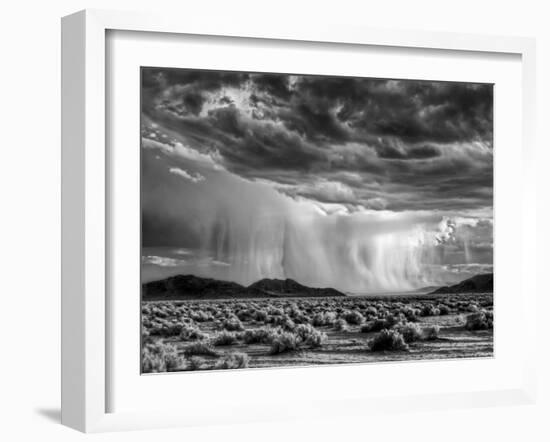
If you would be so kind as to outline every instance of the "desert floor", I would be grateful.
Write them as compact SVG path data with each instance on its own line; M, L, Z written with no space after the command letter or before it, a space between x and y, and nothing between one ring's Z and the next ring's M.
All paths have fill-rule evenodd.
M294 298L199 301L163 301L142 303L143 342L143 373L225 368L245 368L303 366L324 364L361 363L488 357L493 356L493 294L453 294L449 295L409 295L378 297L312 298ZM381 333L392 330L392 339L399 341L374 349L373 343ZM407 339L404 348L399 335L406 338L406 329L416 331L416 335ZM256 337L263 332L266 336Z

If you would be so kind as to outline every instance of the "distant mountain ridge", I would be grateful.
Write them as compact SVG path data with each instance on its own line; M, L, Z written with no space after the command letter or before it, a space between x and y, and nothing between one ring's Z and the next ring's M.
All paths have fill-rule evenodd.
M489 273L485 274L480 274L464 280L459 283L454 285L441 287L430 293L433 294L458 293L478 293L493 292L493 273Z
M300 297L314 297L347 296L334 288L314 288L305 286L291 279L263 279L248 286L244 286L234 282L218 280L211 278L204 278L193 275L178 275L164 279L142 284L142 300L175 300L198 299L228 299L253 298Z
M333 288L314 288L303 285L293 280L288 278L284 280L278 279L269 279L265 278L252 284L248 288L253 288L272 294L280 296L280 295L301 296L345 296L344 294Z

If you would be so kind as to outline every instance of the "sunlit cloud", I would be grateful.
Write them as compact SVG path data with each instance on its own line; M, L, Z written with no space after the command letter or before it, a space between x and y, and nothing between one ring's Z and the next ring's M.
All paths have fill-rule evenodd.
M142 256L142 263L152 265L163 267L177 267L185 264L186 262L184 260L161 256L154 256L151 255L147 256Z
M168 169L170 173L177 175L185 179L194 183L198 183L202 181L204 181L205 177L198 173L197 173L193 175L182 169L177 167L172 167Z

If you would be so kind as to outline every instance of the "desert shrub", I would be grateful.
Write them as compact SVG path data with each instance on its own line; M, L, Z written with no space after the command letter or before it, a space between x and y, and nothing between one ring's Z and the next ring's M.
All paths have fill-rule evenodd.
M218 360L214 366L215 369L234 369L247 368L249 361L249 356L245 353L237 352L227 354L222 357Z
M272 324L276 326L280 326L284 328L285 330L290 331L294 330L294 329L296 325L292 319L288 316L288 315L284 314L280 316L276 316L272 317Z
M346 321L344 319L340 318L336 320L335 320L333 324L333 326L334 330L339 331L346 331L348 330L348 326Z
M443 304L437 305L440 312L440 315L446 315L450 314L450 309L447 305Z
M436 307L431 304L425 304L422 308L420 314L420 315L425 317L428 316L435 316L439 315L439 311Z
M296 327L295 332L301 341L306 345L312 347L318 347L322 345L327 340L327 336L325 333L321 332L314 327L308 324L301 324Z
M386 328L386 324L384 320L382 319L375 319L374 321L370 321L363 325L360 330L363 333L374 332L378 332Z
M222 308L221 307L220 312L223 318L228 318L233 316L233 314L232 309L226 306Z
M142 371L146 373L151 373L171 371L176 369L182 365L183 359L178 354L177 348L173 345L160 341L155 342L150 342L145 344L142 351Z
M398 330L402 335L406 343L416 342L422 338L422 330L418 324L409 322L399 326Z
M309 334L304 342L304 344L307 346L314 348L320 347L327 341L327 337L326 333L322 332L316 330L315 333Z
M355 310L349 310L351 311L347 311L342 314L342 318L348 322L350 324L355 325L359 325L363 323L365 319L363 315L357 311Z
M378 312L376 308L374 306L370 306L366 308L365 313L366 315L371 316L377 316Z
M244 330L244 327L242 323L237 317L233 317L225 320L222 322L222 326L225 330L232 331L240 331Z
M214 319L212 315L202 310L198 310L193 312L190 314L191 319L192 319L197 322L206 322Z
M270 306L268 309L267 313L270 315L275 316L280 316L284 315L284 313L283 309L274 306Z
M219 305L220 304L209 304L206 308L206 310L212 314L212 315L216 313L218 311Z
M268 316L268 312L262 309L258 309L260 310L255 310L253 314L253 318L257 321L264 322L267 320Z
M475 312L479 311L479 309L478 305L474 303L471 303L466 306L465 310L469 312Z
M398 324L405 318L398 315L390 314L384 318L385 327L383 328L391 328Z
M266 327L254 329L248 329L244 331L241 335L243 339L246 344L262 343L266 344L270 344L275 336L277 335L277 331L273 329Z
M333 324L333 323L336 319L336 313L332 312L319 312L314 315L312 319L312 325L315 326L327 326Z
M198 327L195 327L191 325L184 325L181 329L180 334L180 338L183 340L201 340L206 338L207 334L203 333Z
M435 340L439 338L440 327L437 325L431 325L433 326L429 326L422 329L422 335L424 340Z
M414 322L419 321L417 317L420 313L420 311L411 307L405 307L400 310L401 314L405 317L408 322Z
M483 311L479 311L474 313L468 314L465 319L466 319L465 328L468 330L485 330L493 328L492 312L489 316L488 312Z
M188 358L185 366L185 370L200 370L209 369L210 367L207 363L200 358L196 357L197 356L193 356L189 358Z
M282 322L281 326L284 330L289 331L291 332L295 330L297 324L291 319L287 317L283 323Z
M251 319L252 317L249 311L247 310L241 310L236 313L236 317L241 321L246 321Z
M483 307L491 307L493 306L493 302L492 299L488 299L480 302L480 305Z
M376 319L365 324L361 328L361 332L365 333L368 332L378 332L384 329L389 329L393 327L398 324L402 318L389 314L383 319Z
M193 324L193 320L187 316L179 315L178 318L179 322L180 322L184 325L191 325Z
M168 317L168 313L165 311L157 307L156 307L152 310L152 314L158 318L166 318Z
M211 343L206 342L202 341L199 341L188 345L184 347L183 351L186 356L193 356L197 355L210 356L216 356L218 355L217 351L213 348Z
M236 343L237 341L237 337L235 333L229 332L225 331L220 332L215 335L211 341L212 345L217 346L223 346L232 345Z
M381 351L390 350L399 351L408 350L408 346L405 341L403 335L396 330L392 330L384 329L373 338L370 342L370 351Z
M297 350L299 346L299 338L293 333L286 332L282 332L274 337L271 343L270 354L276 354L284 352Z
M295 306L290 307L288 311L288 315L292 318L294 319L296 317L302 315L302 311L300 309L297 305L293 305Z
M169 322L163 321L165 322L159 322L153 323L149 329L150 335L162 336L163 337L175 336L179 335L183 326L182 324Z
M291 315L292 319L293 320L295 324L305 324L310 322L310 318L300 310L300 311L295 314Z

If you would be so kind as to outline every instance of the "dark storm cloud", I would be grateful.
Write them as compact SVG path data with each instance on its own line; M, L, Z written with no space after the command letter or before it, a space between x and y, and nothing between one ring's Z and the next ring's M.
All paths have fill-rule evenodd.
M331 125L336 120L349 123L353 128L361 129L372 135L398 138L408 142L446 142L474 140L480 139L491 143L492 137L492 85L419 81L340 78L302 77L298 87L308 112L319 112ZM339 105L340 109L331 120L325 113L331 105Z
M377 153L380 158L391 159L426 159L436 157L441 155L440 149L434 146L428 146L430 145L423 146L413 147L404 152L399 150L394 147L387 145L381 144L376 146Z
M206 91L218 89L223 86L238 86L250 76L247 73L192 70L178 69L150 68L143 68L142 73L142 85L144 89L151 89L161 91L167 87L177 85L182 86L193 85L198 91Z
M271 74L257 74L253 76L254 82L257 86L259 90L273 96L278 99L289 100L292 93L290 87L289 77L285 75Z
M226 86L238 86L248 78L248 74L238 73L229 73L205 71L195 71L176 69L143 68L142 73L143 112L148 113L151 102L162 105L167 110L184 115L189 113L197 115L201 111L205 92L214 91ZM172 87L176 88L171 95L163 96L164 92Z
M492 142L492 85L471 85L451 83L421 83L409 82L405 86L380 97L381 106L375 106L370 118L358 120L354 125L365 128L372 133L383 136L393 136L408 142L426 142L430 141L442 143L477 140ZM385 106L383 101L389 101Z
M281 192L325 202L337 202L372 208L398 210L462 210L492 207L492 121L493 85L439 82L266 74L253 74L147 68L142 71L142 109L144 116L198 152L218 152L226 169L247 179L272 181Z

